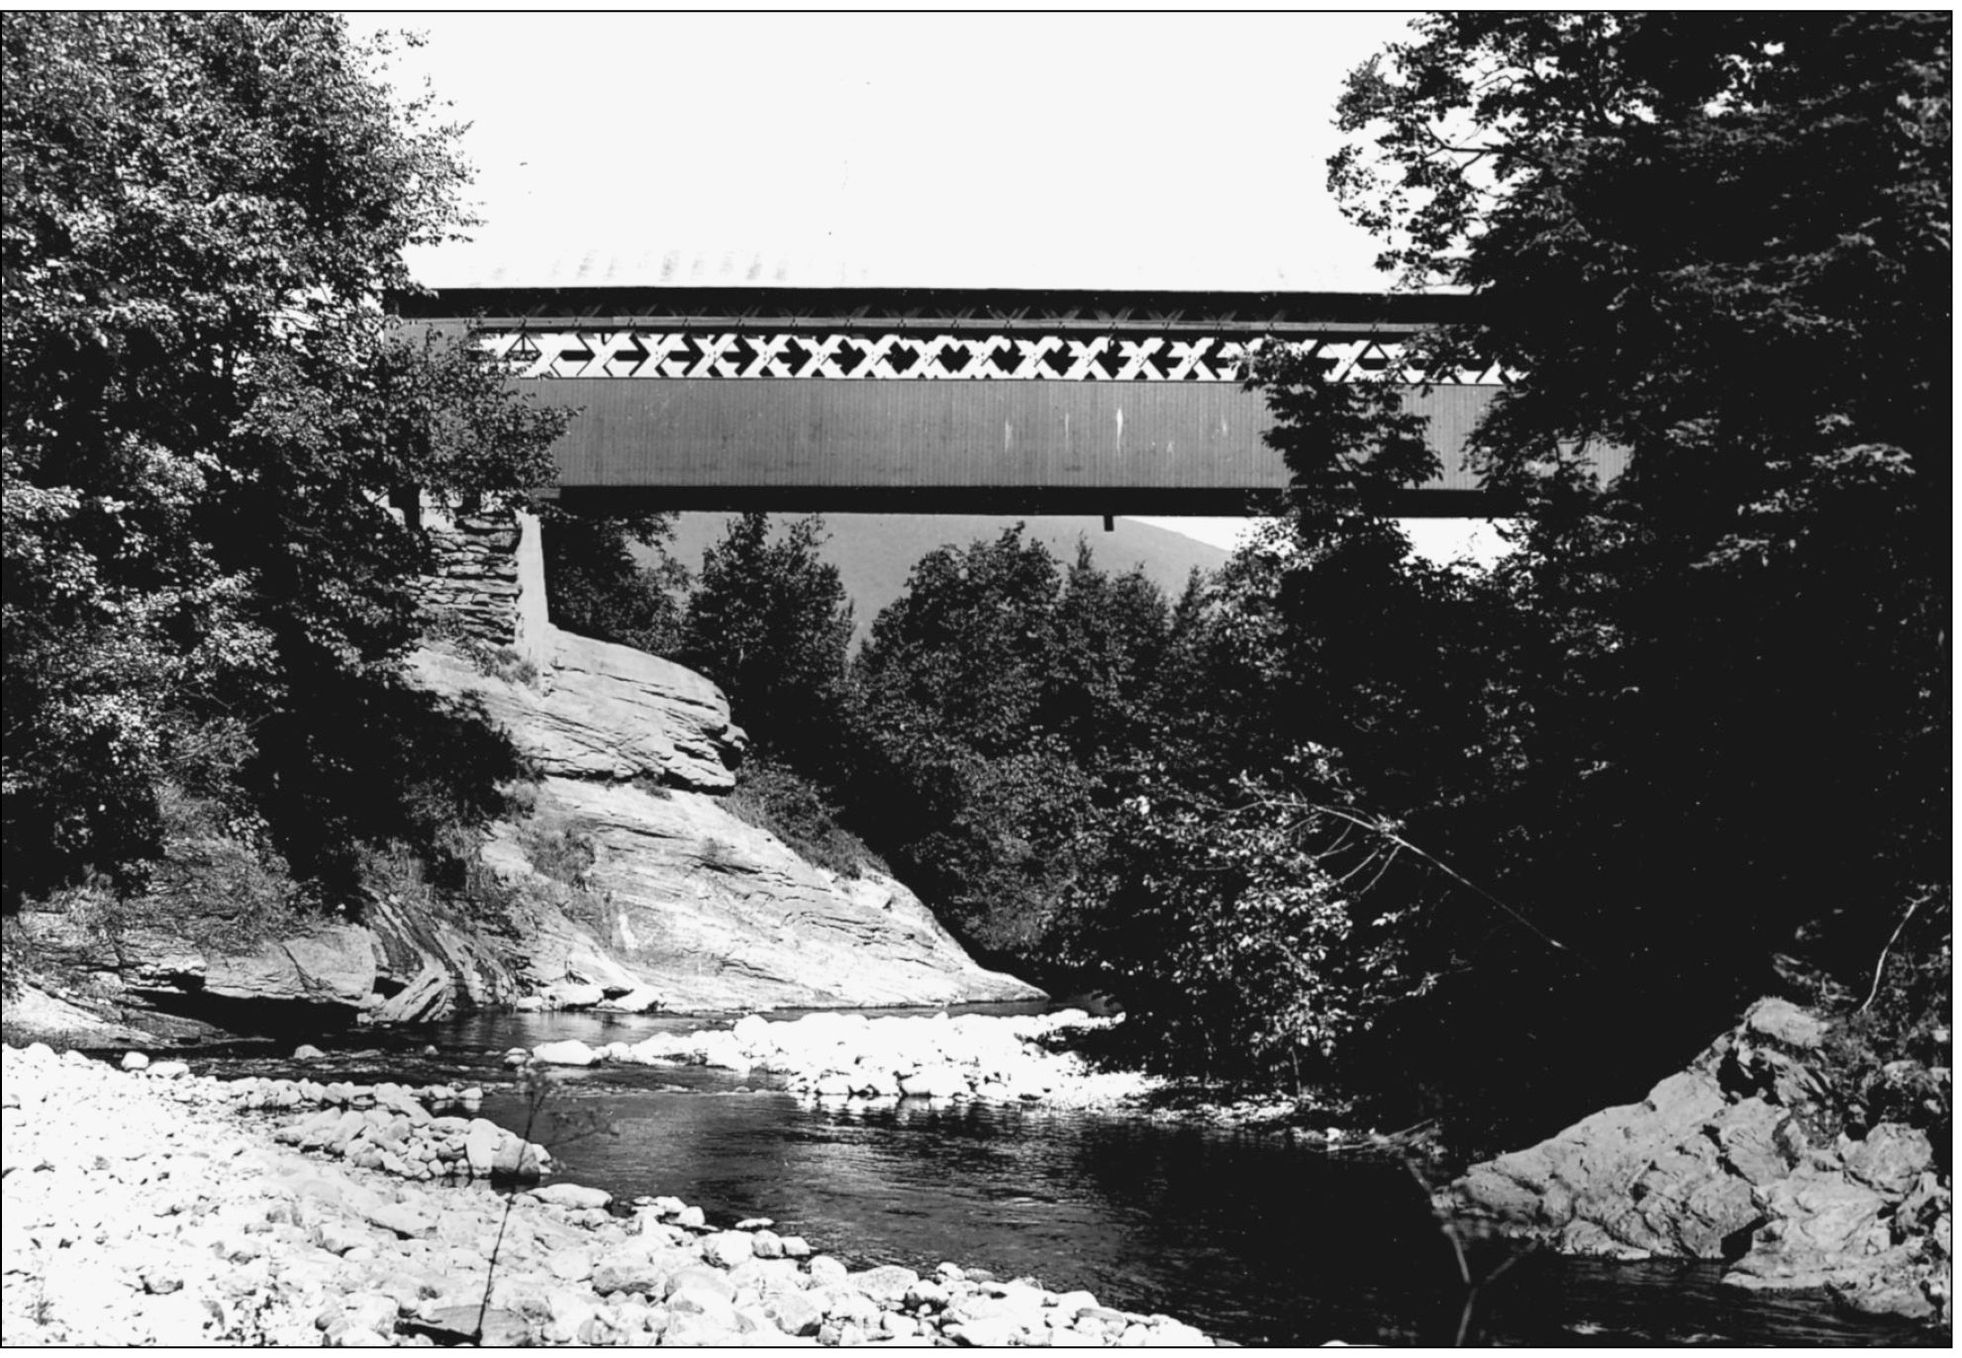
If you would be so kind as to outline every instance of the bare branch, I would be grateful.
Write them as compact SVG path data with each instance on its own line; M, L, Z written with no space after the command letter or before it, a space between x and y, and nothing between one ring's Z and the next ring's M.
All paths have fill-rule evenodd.
M1568 945L1553 937L1523 914L1484 888L1467 878L1433 855L1382 825L1335 807L1320 806L1319 810L1341 819L1346 819L1408 850L1427 861L1451 878L1499 909L1557 951L1580 957Z
M1883 948L1875 965L1873 980L1869 993L1857 1012L1865 1013L1876 999L1888 956L1909 921L1920 906L1932 898L1933 893L1926 893L1911 902L1906 908L1887 943Z

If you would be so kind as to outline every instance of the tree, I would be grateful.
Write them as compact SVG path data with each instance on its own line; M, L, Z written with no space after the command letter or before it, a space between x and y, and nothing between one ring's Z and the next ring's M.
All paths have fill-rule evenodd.
M673 538L673 514L652 511L611 513L585 509L571 510L556 504L541 508L542 541L551 621L564 629L663 656L676 654L682 646L683 602L689 581L688 570L667 553ZM654 563L642 566L633 547L653 550Z
M1042 662L1050 643L1051 621L1060 585L1058 562L1040 542L1026 539L1019 523L992 541L935 549L914 565L905 592L879 615L856 667L859 681L876 702L903 702L933 715L944 731L986 757L1021 748L1038 718L1043 689Z
M1351 218L1379 233L1407 283L1471 289L1475 317L1420 344L1421 367L1498 363L1514 375L1473 438L1488 485L1519 493L1528 507L1518 551L1492 584L1517 624L1493 661L1500 724L1480 874L1511 898L1559 913L1601 968L1583 979L1533 973L1544 1019L1616 991L1696 1032L1767 981L1770 953L1795 946L1825 963L1873 957L1904 899L1947 873L1950 163L1949 17L1931 13L1490 13L1437 15L1350 78L1338 115L1352 142L1330 164L1330 183ZM1625 450L1628 470L1603 487L1581 473L1577 451L1598 443ZM1490 948L1467 984L1498 992ZM1461 994L1462 1014L1498 1000Z
M1342 783L1326 752L1306 747L1259 777L1242 777L1219 799L1159 776L1114 812L1096 871L1077 888L1065 934L1068 949L1098 981L1122 995L1127 1011L1121 1038L1149 1068L1213 1082L1293 1089L1344 1079L1355 1089L1359 1041L1396 1005L1423 993L1430 981L1408 969L1408 919L1365 897L1393 856L1387 844L1355 839L1341 813L1317 801Z
M737 718L763 752L774 753L800 771L822 779L829 775L841 732L847 652L853 627L851 606L836 567L822 560L823 523L817 516L796 520L773 542L768 515L752 511L732 521L723 540L706 551L698 584L690 597L683 622L680 659L727 689Z
M1087 542L1079 541L1077 556L1065 575L1050 623L1051 648L1040 669L1044 687L1039 723L1059 736L1079 760L1094 766L1113 767L1127 762L1160 735L1161 673L1169 640L1170 616L1164 595L1137 567L1119 576L1097 569Z
M1055 944L1078 882L1100 861L1106 819L1160 727L1158 675L1168 642L1168 611L1162 595L1137 572L1113 577L1096 569L1085 548L1068 572L1018 524L994 540L936 550L916 563L905 592L880 615L854 668L860 760L846 804L853 824L976 947L993 957L1046 976L1058 974Z
M400 106L369 72L381 52L356 49L338 18L311 14L21 13L4 16L4 321L5 685L5 837L8 901L96 869L133 885L158 841L157 791L166 780L205 777L258 802L311 870L349 861L346 834L374 832L377 806L363 759L390 724L361 723L377 702L401 708L400 659L417 633L413 578L423 561L417 535L384 502L406 482L468 495L516 494L546 478L559 417L518 404L471 350L391 336L381 293L408 284L402 249L452 232L465 171L426 97Z

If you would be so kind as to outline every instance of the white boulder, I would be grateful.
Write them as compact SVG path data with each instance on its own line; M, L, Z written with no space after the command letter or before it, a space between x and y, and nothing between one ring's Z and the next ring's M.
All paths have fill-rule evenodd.
M532 1049L532 1059L544 1064L575 1067L591 1066L599 1059L596 1050L576 1038L559 1041L540 1044Z

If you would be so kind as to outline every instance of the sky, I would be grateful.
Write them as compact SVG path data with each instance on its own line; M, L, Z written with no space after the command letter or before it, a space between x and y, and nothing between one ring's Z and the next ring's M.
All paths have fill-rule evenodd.
M1378 289L1372 241L1340 218L1324 187L1325 159L1339 144L1330 120L1343 76L1406 26L1400 15L738 15L425 13L352 17L357 34L406 27L426 34L425 46L399 54L398 85L409 89L424 76L471 127L464 137L485 222L472 245L420 252L411 262L431 285L485 280L502 268L539 273L670 265L670 282L891 286Z
M357 36L410 29L424 40L398 52L388 78L405 92L427 83L469 127L462 144L476 171L474 240L412 251L410 268L430 286L597 283L826 286L1091 287L1214 290L1383 290L1374 241L1341 218L1325 185L1325 161L1340 143L1331 119L1345 74L1407 29L1404 14L1076 15L414 14L349 16ZM1176 518L1150 521L1227 546L1243 521ZM1450 556L1469 539L1433 522L1419 530Z

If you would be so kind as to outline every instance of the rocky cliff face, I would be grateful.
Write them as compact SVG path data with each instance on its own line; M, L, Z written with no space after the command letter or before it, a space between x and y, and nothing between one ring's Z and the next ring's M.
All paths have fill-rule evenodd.
M1541 1239L1568 1253L1624 1259L1683 1257L1730 1261L1726 1283L1761 1290L1827 1288L1844 1307L1864 1313L1949 1323L1948 1271L1952 1222L1950 1168L1923 1131L1897 1121L1835 1131L1819 1069L1827 1024L1781 999L1754 1004L1740 1025L1637 1103L1604 1110L1536 1145L1475 1166L1441 1196L1444 1210L1507 1232ZM1946 1069L1893 1070L1882 1078L1948 1080Z
M583 638L544 624L539 630L535 675L516 669L503 675L489 674L458 648L439 646L420 649L410 662L413 681L437 693L475 696L495 722L506 728L545 776L611 786L641 780L651 785L718 793L730 791L745 740L719 690L706 678L677 664L627 647Z
M72 981L63 988L160 1032L201 1033L234 1019L413 1021L498 1002L692 1011L928 1004L1041 998L1033 986L978 967L904 886L882 875L848 880L806 862L773 835L736 818L723 805L745 742L720 691L701 675L649 654L564 633L543 620L534 524L524 524L515 562L469 560L471 571L518 584L489 601L512 626L506 651L485 652L490 633L457 628L479 644L435 643L411 657L411 678L434 693L470 697L510 734L540 772L528 814L495 827L482 852L481 890L462 903L387 895L370 902L358 922L328 923L239 952L203 947L176 932L113 928L54 911L25 922L39 949ZM80 1039L90 1025L64 1010L62 1027ZM55 1014L52 996L29 996L29 1002ZM487 522L477 537L488 541L506 526Z
M417 654L416 681L438 692L476 695L543 772L530 818L498 827L483 857L498 879L528 899L557 900L568 927L531 926L539 943L513 965L518 986L529 993L571 993L562 983L599 987L620 1007L628 995L675 1010L923 1004L1037 998L1039 990L975 965L911 892L889 877L842 878L806 862L774 836L731 815L716 795L730 790L743 740L718 689L693 671L644 653L547 628L536 678L486 676L461 654L435 648ZM538 862L540 844L575 844L583 861L571 883Z

